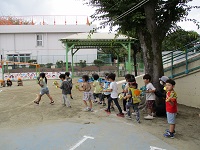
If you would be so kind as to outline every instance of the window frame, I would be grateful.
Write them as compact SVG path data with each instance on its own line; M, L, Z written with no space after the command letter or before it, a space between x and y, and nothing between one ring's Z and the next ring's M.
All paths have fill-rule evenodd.
M43 47L44 45L44 35L42 34L36 34L36 47ZM42 39L40 40L38 40L38 36L41 36ZM37 43L39 42L43 43L41 45Z

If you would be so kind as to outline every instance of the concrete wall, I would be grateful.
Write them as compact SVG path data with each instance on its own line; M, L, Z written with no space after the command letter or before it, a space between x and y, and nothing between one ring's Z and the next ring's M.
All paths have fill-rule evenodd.
M176 85L175 88L176 93L177 91L178 99L178 103L181 104L188 106L194 107L196 108L200 108L200 74L200 70L197 70L199 71L189 73L188 75L181 76L177 78L175 78ZM136 80L139 86L139 88L143 86L144 86L143 77L143 75L136 77ZM175 70L176 72L176 69Z

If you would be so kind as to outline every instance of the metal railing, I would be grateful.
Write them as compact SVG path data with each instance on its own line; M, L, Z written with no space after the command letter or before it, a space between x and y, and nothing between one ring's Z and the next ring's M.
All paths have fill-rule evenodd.
M162 55L163 60L164 72L166 72L170 71L171 73L170 77L173 78L182 75L187 74L190 72L200 69L200 63L196 63L195 65L189 65L192 63L196 61L200 60L200 39L198 39L188 44L181 48L167 53ZM175 69L180 67L184 67L184 70L179 69L181 70L178 72L174 72Z

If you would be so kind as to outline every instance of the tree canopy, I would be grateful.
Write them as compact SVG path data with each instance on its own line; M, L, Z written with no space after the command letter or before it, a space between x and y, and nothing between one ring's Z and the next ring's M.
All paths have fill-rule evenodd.
M0 25L33 25L35 24L31 21L23 20L18 18L12 17L0 17Z
M193 31L186 31L180 28L180 29L177 30L169 34L165 37L163 42L162 43L162 50L165 51L180 50L184 50L186 44L187 46L187 48L195 47L194 46L195 43L190 43L200 38L200 36L197 32Z
M143 58L145 66L145 73L152 75L152 81L155 85L155 86L159 88L159 83L158 79L164 74L163 70L162 59L162 43L165 37L170 30L170 29L174 27L178 21L185 19L191 9L187 4L189 2L193 0L108 0L86 0L90 6L96 7L96 11L91 17L95 20L102 20L102 26L108 25L113 26L119 26L118 31L121 33L128 35L136 35L140 42L143 53Z

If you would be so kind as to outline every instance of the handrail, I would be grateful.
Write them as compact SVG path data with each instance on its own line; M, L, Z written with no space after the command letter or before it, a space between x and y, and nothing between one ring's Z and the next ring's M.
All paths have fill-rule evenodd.
M189 63L194 62L189 60L189 59L195 57L195 60L200 60L200 43L197 45L193 47L187 48L190 44L194 44L195 43L200 42L200 38L196 40L189 43L183 47L162 55L163 61L163 65L165 65L169 64L169 69L164 70L167 71L171 70L171 78L178 76L184 73L184 74L188 74L191 71L193 71L200 68L200 64L199 63L197 67L191 69L191 67L189 70ZM173 74L173 69L185 65L185 71L177 74ZM179 51L180 49L184 49L182 48L186 49L183 51ZM181 63L181 65L176 65L177 63ZM199 58L196 57L197 55Z

